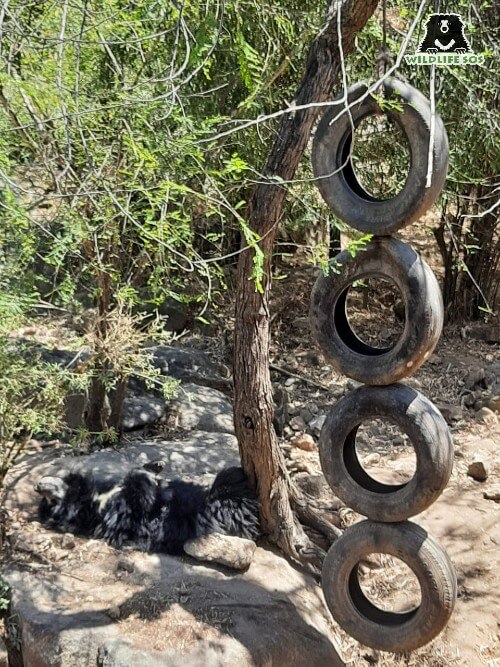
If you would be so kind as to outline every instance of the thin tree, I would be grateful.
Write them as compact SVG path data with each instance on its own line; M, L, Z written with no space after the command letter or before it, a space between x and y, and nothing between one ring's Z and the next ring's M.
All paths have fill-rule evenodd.
M244 469L260 494L262 527L271 541L276 544L290 557L318 571L324 555L323 550L311 541L302 527L308 525L323 533L333 542L339 532L312 511L290 478L273 427L273 399L269 368L269 302L271 286L271 260L274 240L286 197L286 189L276 183L281 179L287 181L293 179L320 111L313 103L323 102L331 98L341 72L343 56L352 50L356 37L376 8L378 0L336 0L329 3L324 27L311 45L307 61L306 70L295 97L296 106L313 105L283 116L263 171L269 182L256 185L250 197L246 213L247 223L260 240L260 248L264 254L262 290L258 291L252 278L254 270L254 250L247 250L240 255L238 267L234 362L235 402L235 427Z

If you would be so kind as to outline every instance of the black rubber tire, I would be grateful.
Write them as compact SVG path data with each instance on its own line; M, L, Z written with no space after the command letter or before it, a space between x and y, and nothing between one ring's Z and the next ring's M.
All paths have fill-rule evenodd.
M453 467L454 452L451 434L447 424L438 409L421 393L403 384L396 384L385 387L362 387L350 393L335 404L324 423L319 440L319 453L323 472L332 490L348 507L373 520L387 522L398 522L420 513L437 499L448 483ZM371 477L360 464L356 451L356 433L362 423L372 419L380 419L396 424L409 438L416 455L416 468L413 477L405 484L385 484Z
M352 139L352 124L347 112L332 122L342 110L341 97L337 98L340 103L329 108L322 118L316 131L312 149L312 164L318 187L327 204L338 217L349 225L363 232L379 235L390 234L418 219L435 203L445 182L448 167L449 149L447 134L441 118L435 114L434 160L431 186L426 189L431 113L429 100L413 87L397 79L389 78L384 85L386 97L402 104L402 112L394 109L381 110L375 98L370 95L350 109L355 128L368 116L385 113L400 127L406 137L410 154L410 168L405 184L400 192L391 199L379 200L367 193L358 181L349 156ZM365 93L368 87L365 83L359 83L348 89L348 103L354 102Z
M326 601L333 617L344 630L362 644L380 650L394 652L412 651L428 643L443 630L451 615L455 604L457 585L453 566L445 551L423 528L410 522L391 524L363 521L348 528L329 550L323 565L322 584ZM404 561L412 570L418 579L421 590L421 603L416 609L401 613L390 612L379 609L366 598L359 584L357 566L360 560L372 553L383 553L390 554Z
M394 238L388 237L376 237L353 258L346 250L335 257L328 275L320 274L313 289L311 297L310 319L312 331L329 362L341 373L366 384L386 385L412 375L432 353L439 339L443 324L443 303L438 283L431 269L410 246ZM405 309L405 323L402 335L392 348L375 348L360 340L350 326L346 309L348 290L354 281L373 276L392 280L401 293Z

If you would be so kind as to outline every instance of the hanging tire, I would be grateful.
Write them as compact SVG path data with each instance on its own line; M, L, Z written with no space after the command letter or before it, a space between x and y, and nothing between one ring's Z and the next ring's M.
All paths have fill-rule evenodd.
M403 188L394 198L383 200L377 199L365 191L359 182L349 156L352 142L352 130L351 119L346 112L337 117L342 110L341 97L337 98L338 104L329 108L322 118L316 131L312 151L312 164L318 187L327 204L338 217L349 225L363 232L378 235L390 234L418 219L435 203L445 182L448 167L449 151L447 134L441 118L435 114L435 127L432 180L430 187L426 188L430 134L431 112L429 100L413 87L397 79L389 78L384 85L386 99L402 105L402 111L391 107L382 112L376 99L370 95L356 104L357 100L368 90L366 83L359 83L348 90L348 104L354 103L350 110L353 124L356 128L366 117L384 113L401 129L406 138L410 154L410 168Z
M322 469L328 483L334 492L348 507L373 520L387 522L402 521L423 511L437 499L447 485L452 470L454 454L452 438L448 426L438 409L422 394L402 383L385 387L362 387L350 393L335 404L324 423L319 440L319 452ZM409 438L416 455L416 468L413 477L405 484L385 484L371 477L361 465L356 450L356 436L359 427L364 421L379 419L396 424Z
M364 521L348 528L329 550L323 565L322 586L327 604L333 617L344 630L362 644L380 650L394 652L412 651L428 643L443 630L452 613L456 597L456 578L452 564L443 548L418 525L409 522L386 524L369 521ZM364 594L359 583L358 570L359 561L372 553L383 553L393 555L406 563L417 577L421 591L421 604L411 611L397 613L383 610L374 605Z
M346 250L335 257L328 275L320 274L311 294L310 322L312 330L324 354L337 371L363 383L377 385L389 384L411 375L423 364L433 351L439 339L443 324L443 303L438 283L430 268L411 247L394 238L386 237L376 237L353 258ZM351 328L346 310L348 292L353 282L372 276L390 279L399 288L405 308L405 323L403 333L395 345L389 348L375 348L362 341Z

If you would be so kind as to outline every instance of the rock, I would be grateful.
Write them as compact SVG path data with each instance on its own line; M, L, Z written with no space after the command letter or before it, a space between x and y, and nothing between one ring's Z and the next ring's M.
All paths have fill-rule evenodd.
M289 423L292 430L297 431L303 431L305 430L307 425L303 418L299 416L296 416L291 419Z
M290 443L294 446L305 451L316 451L316 444L312 436L306 433L299 433L290 439Z
M314 415L307 407L300 410L299 416L301 417L301 418L306 424L312 420L314 416Z
M284 384L286 388L287 387L290 388L294 387L297 381L295 378L291 377L286 379Z
M495 486L488 489L483 492L483 496L485 499L492 500L496 502L500 502L500 486Z
M363 386L363 383L357 381L353 379L348 379L347 382L347 388L350 390L355 390Z
M468 465L467 475L471 477L475 480L480 482L484 482L488 477L488 468L485 462L481 459L477 459L472 462Z
M229 377L229 370L222 364L213 362L207 352L185 348L177 348L169 346L157 346L151 349L153 366L159 369L162 374L186 382L209 387L228 393L232 390L232 383Z
M441 358L438 354L434 353L435 354L432 354L428 360L428 363L432 365L438 365L442 363L442 359Z
M124 430L129 431L154 423L163 417L165 413L165 401L161 399L150 396L131 396L126 398L124 402L122 425Z
M339 667L343 664L335 648L335 635L319 589L312 577L294 568L283 558L269 550L257 548L249 569L232 576L195 561L163 555L134 553L136 571L141 572L141 582L132 586L109 576L115 556L113 549L93 562L82 560L74 564L71 577L57 573L35 572L12 564L2 572L12 591L12 616L18 618L21 627L20 640L23 664L41 667L129 667L133 665L153 667L219 667L267 665L314 665L318 667ZM119 623L112 622L110 608L120 608ZM90 589L94 601L87 600Z
M169 414L177 416L179 427L188 430L193 430L234 434L233 413L232 406L228 398L221 392L215 389L201 386L189 382L181 387L179 395L171 401L167 409Z
M326 415L322 414L321 414L316 417L309 423L309 427L312 431L314 435L319 436L321 432L321 430L326 420Z
M344 385L338 384L334 384L329 386L329 393L335 398L340 398L344 395L345 389Z
M213 562L238 570L246 570L252 561L256 548L256 544L251 540L238 537L228 536L215 533L187 541L184 546L184 551L191 556L199 560Z
M486 424L490 426L495 426L498 422L498 418L496 414L490 409L486 407L481 407L476 413L476 418L477 420Z
M460 420L463 419L463 409L459 406L454 405L442 402L436 402L436 407L437 407L448 424L451 424Z
M490 343L500 343L500 323L492 323L490 324L486 324L473 327L470 331L470 337L472 338Z
M0 667L9 667L9 665L8 652L5 644L2 638L0 636Z
M75 539L73 535L69 533L65 533L61 538L61 543L60 541L61 548L65 549L70 550L74 549L76 547L76 543Z
M492 384L495 384L496 382L500 382L500 362L494 362L489 364L485 370L485 380L488 387Z
M500 396L495 396L487 402L486 407L490 410L497 413L500 413Z
M318 414L319 410L319 406L318 405L314 403L310 403L307 407L310 412L313 416Z
M482 383L484 383L485 377L485 368L479 367L469 371L464 380L464 386L468 389L472 390Z

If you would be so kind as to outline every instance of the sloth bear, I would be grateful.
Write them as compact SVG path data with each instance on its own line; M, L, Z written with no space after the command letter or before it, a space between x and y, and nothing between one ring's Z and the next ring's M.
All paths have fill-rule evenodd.
M428 19L426 23L426 33L418 49L419 52L451 53L452 52L463 53L472 51L470 45L464 34L464 27L460 15L456 14L432 14Z
M221 471L216 477L210 490L193 483L176 480L166 483L144 469L133 469L121 480L100 479L91 472L72 472L63 477L45 476L35 486L35 491L42 496L39 507L40 521L48 527L84 536L102 538L115 547L128 543L141 550L177 554L182 553L184 543L189 539L213 533L256 539L260 535L258 502L241 468L233 467Z

